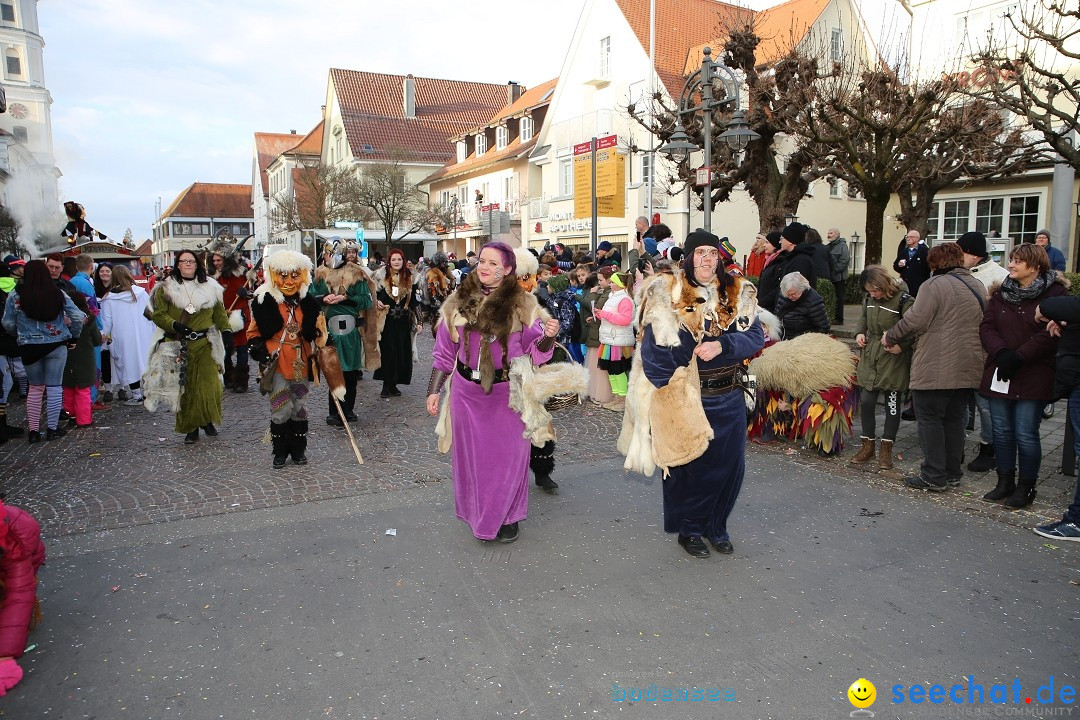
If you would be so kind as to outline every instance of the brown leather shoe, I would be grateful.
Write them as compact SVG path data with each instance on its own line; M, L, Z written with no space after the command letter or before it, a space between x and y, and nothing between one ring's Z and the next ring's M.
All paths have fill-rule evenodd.
M875 453L875 440L871 438L861 437L861 447L854 457L849 462L849 464L856 465L865 463L873 457Z

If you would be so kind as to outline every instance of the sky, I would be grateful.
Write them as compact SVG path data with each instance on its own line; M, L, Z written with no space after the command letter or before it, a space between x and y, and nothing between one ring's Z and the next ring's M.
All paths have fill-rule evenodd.
M149 237L159 197L163 210L191 182L251 183L254 132L308 132L320 121L330 67L493 83L520 82L529 88L558 75L585 0L498 3L476 0L442 3L425 0L307 0L191 0L166 2L139 0L40 0L38 17L45 44L45 79L52 96L54 150L60 171L60 197L83 203L90 224L118 240L129 227L138 241ZM759 10L776 2L742 0L743 5ZM866 5L879 5L884 0L863 0Z

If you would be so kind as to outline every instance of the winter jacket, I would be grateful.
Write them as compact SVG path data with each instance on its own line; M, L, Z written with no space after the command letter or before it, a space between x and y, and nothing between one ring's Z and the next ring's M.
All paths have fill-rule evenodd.
M1074 389L1080 387L1080 297L1064 296L1045 298L1038 306L1042 314L1051 320L1067 323L1063 329L1058 343L1055 361L1055 380L1053 398L1058 399L1068 397Z
M608 291L598 290L595 295L588 291L583 292L579 298L581 329L581 342L588 347L597 348L600 343L599 339L600 319L594 318L591 323L586 321L593 317L593 309L603 307L608 298Z
M571 342L571 329L577 322L577 296L572 287L568 287L561 292L553 294L549 292L546 304L546 308L553 318L558 319L560 326L557 341L565 345Z
M909 386L914 390L939 390L972 389L979 387L985 357L979 337L979 327L986 302L984 287L967 269L957 268L936 275L925 282L913 305L886 334L887 343L894 344L918 340L913 353Z
M893 268L907 284L910 293L917 297L921 285L930 277L931 273L927 260L928 248L921 240L915 247L914 255L910 258L906 240L901 240L897 252L896 258L893 264ZM902 268L899 264L901 260L906 262Z
M86 317L65 293L63 312L51 321L40 321L32 319L22 311L18 288L7 297L2 323L5 330L10 334L16 335L19 346L65 342L78 337L82 330ZM65 318L70 319L70 325L65 323Z
M1066 268L1066 261L1062 252L1058 249L1049 244L1044 249L1047 253L1050 263L1050 269L1064 272Z
M1053 271L1056 278L1039 297L1015 304L1006 301L999 290L992 295L980 326L980 336L986 355L980 392L983 396L1049 402L1053 397L1055 370L1055 357L1058 341L1049 335L1044 322L1037 322L1034 317L1036 309L1043 300L1068 294L1063 278ZM989 389L999 362L998 357L1003 350L1012 350L1019 354L1023 361L1019 369L1012 374L1007 393L994 392Z
M614 266L617 270L621 268L622 255L618 249L613 249L602 258L597 261L597 269L610 265Z
M792 301L782 296L777 300L776 313L783 325L785 339L789 340L806 333L815 332L828 334L830 330L830 324L826 308L822 297L812 288L808 288L798 300Z
M748 257L745 269L746 275L750 277L760 277L764 268L767 257L765 253L759 253L752 250Z
M914 300L907 292L899 291L892 298L876 300L868 296L864 300L862 312L855 335L863 334L866 339L866 345L862 350L862 356L857 369L856 382L860 387L868 389L906 392L909 386L913 341L901 343L902 352L898 354L887 352L880 342L882 335L892 328L911 308Z
M801 273L807 280L812 288L816 288L818 275L816 267L820 263L815 262L815 246L804 242L796 246L789 252L784 253L775 262L781 262L783 266L780 277L795 272Z
M601 310L594 310L594 314L601 320L599 339L602 344L621 347L633 347L636 343L633 329L634 309L634 304L626 290L613 286L611 293Z
M73 350L69 350L64 371L62 385L67 388L89 388L97 381L97 370L94 349L102 345L102 335L95 322L87 322L83 329L76 346Z
M36 573L45 560L45 548L41 540L40 526L34 518L23 510L0 502L0 575L3 581L2 599L0 603L0 657L11 657L18 658L23 654L36 598Z
M816 279L821 279L830 280L832 275L832 267L831 254L828 246L823 243L814 242L816 243L807 243L813 252L813 260L815 279L811 284L811 287L816 287Z
M771 312L775 312L777 300L779 296L779 285L783 275L786 257L782 252L774 255L765 265L760 274L758 285L758 303L760 307Z
M831 280L834 282L840 282L846 279L849 274L850 256L850 250L846 241L842 238L838 237L832 241L827 245L831 258Z
M988 294L994 291L1008 275L1008 271L990 258L985 258L982 262L969 269L973 276L981 282L986 287Z

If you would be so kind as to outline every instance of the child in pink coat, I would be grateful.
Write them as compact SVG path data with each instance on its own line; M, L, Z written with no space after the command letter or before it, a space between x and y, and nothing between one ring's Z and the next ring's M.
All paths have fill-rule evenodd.
M0 679L0 697L22 680L23 672L15 660L23 655L31 625L35 619L37 603L36 594L37 572L46 557L38 522L24 510L5 504L0 500Z

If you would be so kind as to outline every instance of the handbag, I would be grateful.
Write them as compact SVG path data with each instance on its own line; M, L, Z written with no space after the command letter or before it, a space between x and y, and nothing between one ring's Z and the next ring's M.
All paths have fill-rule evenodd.
M275 351L266 363L259 363L260 374L259 377L259 390L261 395L265 396L270 394L273 388L273 378L277 364L279 353Z
M689 364L676 369L666 386L656 389L649 412L649 416L652 438L653 458L656 465L662 468L666 478L669 467L684 465L702 456L706 451L714 433L703 408L700 390L700 380L696 357L692 357Z

